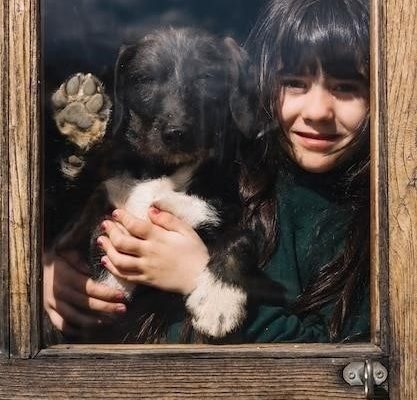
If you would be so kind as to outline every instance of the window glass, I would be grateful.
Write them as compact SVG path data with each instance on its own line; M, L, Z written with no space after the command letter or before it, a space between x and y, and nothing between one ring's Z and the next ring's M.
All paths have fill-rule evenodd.
M122 343L215 343L368 341L369 337L369 223L369 167L369 6L366 0L327 1L275 0L240 0L197 2L190 0L140 1L76 0L71 2L42 0L42 13L45 227L44 304L50 320L45 321L45 342Z

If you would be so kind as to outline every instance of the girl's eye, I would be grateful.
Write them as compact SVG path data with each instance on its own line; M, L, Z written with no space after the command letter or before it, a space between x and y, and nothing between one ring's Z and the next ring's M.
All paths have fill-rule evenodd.
M305 91L308 87L308 83L304 80L300 78L284 78L281 83L282 87L289 90L296 92L300 92Z
M333 85L332 86L332 90L335 92L344 94L348 94L355 93L359 92L361 87L359 83L353 82L340 82Z

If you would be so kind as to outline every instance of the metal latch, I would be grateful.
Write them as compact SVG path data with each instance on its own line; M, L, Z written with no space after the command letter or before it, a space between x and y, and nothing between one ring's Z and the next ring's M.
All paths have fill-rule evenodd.
M343 378L350 386L364 386L365 394L365 398L370 399L374 399L374 387L379 386L387 380L388 376L388 371L380 362L376 361L367 360L364 362L352 362L345 367L343 371Z

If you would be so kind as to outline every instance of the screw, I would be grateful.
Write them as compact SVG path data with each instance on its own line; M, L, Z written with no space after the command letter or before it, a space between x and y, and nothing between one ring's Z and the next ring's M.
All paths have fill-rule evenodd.
M348 378L352 380L356 378L356 376L355 372L351 371L348 373Z
M382 370L377 370L375 373L375 374L378 379L382 379L385 375L384 371Z

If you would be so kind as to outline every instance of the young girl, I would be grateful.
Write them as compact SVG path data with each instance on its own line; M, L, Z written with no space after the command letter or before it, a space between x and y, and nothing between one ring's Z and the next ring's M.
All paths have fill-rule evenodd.
M248 46L255 62L261 100L259 111L267 125L280 121L281 131L277 136L282 153L275 152L271 135L263 137L268 159L278 158L279 166L276 170L278 218L281 233L278 247L266 268L269 275L286 286L288 299L293 301L293 308L287 310L260 305L255 311L246 328L247 341L321 341L351 339L363 339L369 331L369 128L369 8L367 0L278 0L271 2L248 39Z
M270 3L248 39L247 47L254 60L260 96L258 115L263 128L255 141L242 149L248 165L242 169L241 193L246 206L243 225L262 224L268 239L263 245L263 267L268 275L285 286L290 307L278 307L265 304L249 304L249 318L237 335L244 342L300 341L318 342L365 338L368 332L369 217L368 146L369 90L369 17L367 0L275 0ZM209 255L204 244L192 228L168 213L153 208L149 209L150 223L137 219L122 210L115 210L112 221L105 221L102 226L106 234L97 240L106 253L102 260L104 266L114 275L141 284L153 286L167 291L189 295L196 287L199 275L205 268ZM75 255L66 254L64 259L56 257L45 263L44 291L45 307L55 326L69 334L77 335L82 330L107 321L102 315L127 312L120 293L93 282L82 272ZM167 334L167 341L178 342L178 326L173 324Z

